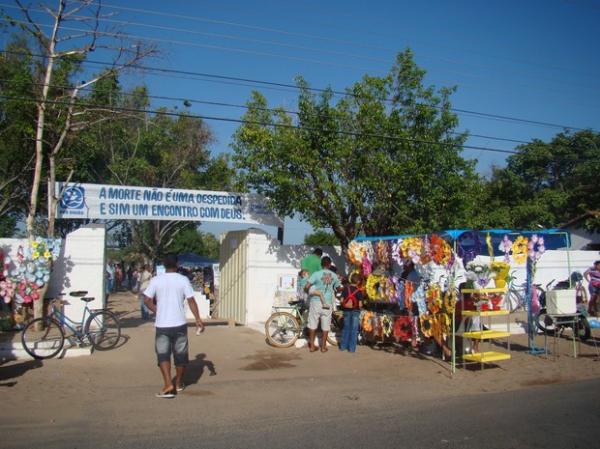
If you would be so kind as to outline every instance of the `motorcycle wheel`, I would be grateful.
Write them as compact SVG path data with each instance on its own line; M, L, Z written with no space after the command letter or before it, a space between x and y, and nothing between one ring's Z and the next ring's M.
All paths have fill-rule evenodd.
M581 317L578 319L577 328L577 336L581 341L585 341L590 338L591 334L591 331L589 323L585 317Z
M539 332L549 335L551 335L556 331L556 326L553 320L547 313L545 308L542 308L535 317L534 322Z

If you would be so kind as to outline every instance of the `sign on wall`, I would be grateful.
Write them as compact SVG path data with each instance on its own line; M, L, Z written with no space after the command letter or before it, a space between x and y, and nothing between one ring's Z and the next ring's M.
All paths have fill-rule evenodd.
M268 225L283 227L283 222L268 206L265 198L257 194L244 194L228 192L106 185L56 182L56 191L62 194L57 206L57 217L71 219L111 219L155 220L242 223Z

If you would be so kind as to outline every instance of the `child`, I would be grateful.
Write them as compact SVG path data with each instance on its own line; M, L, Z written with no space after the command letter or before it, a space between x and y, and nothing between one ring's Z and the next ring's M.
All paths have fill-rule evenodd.
M323 309L327 309L330 307L324 303L324 298L323 294L319 290L314 287L311 287L308 293L305 290L306 285L310 276L309 270L303 269L298 273L297 294L298 300L303 301L305 304L308 300L308 296L319 296Z

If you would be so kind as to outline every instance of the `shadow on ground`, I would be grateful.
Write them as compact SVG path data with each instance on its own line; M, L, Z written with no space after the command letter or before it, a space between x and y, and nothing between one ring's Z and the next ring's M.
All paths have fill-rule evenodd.
M4 381L16 378L24 375L28 371L34 369L39 368L43 366L42 360L28 360L28 361L17 363L12 364L8 366L0 367L0 387L11 387L16 385L17 381L7 382L2 382Z

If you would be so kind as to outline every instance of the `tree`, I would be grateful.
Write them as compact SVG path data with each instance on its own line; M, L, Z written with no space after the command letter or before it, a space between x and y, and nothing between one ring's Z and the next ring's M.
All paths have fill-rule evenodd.
M81 93L101 79L136 65L141 60L155 53L155 49L138 42L134 44L122 33L102 28L101 2L90 0L58 0L56 8L52 9L44 5L38 5L49 17L52 23L49 34L43 30L44 26L34 20L34 14L41 10L30 5L26 6L19 0L14 0L20 9L21 17L10 18L12 23L19 27L30 36L36 48L44 56L37 65L35 89L33 90L36 107L34 172L26 224L28 235L32 236L34 232L34 221L37 215L44 160L48 161L48 181L47 186L48 208L48 236L54 236L55 213L57 198L54 185L56 178L56 159L68 138L75 132L88 126L87 115L88 109L77 102ZM109 58L112 54L112 67L97 74L90 74L89 80L75 83L72 76L82 71L82 65L88 54L101 49Z
M304 240L304 244L306 245L318 247L319 246L334 246L339 244L339 242L335 235L329 232L322 230L317 230L311 234L305 235Z
M169 248L169 252L174 254L193 253L213 259L219 259L219 251L220 245L218 240L212 234L199 231L196 227L189 226L174 237L173 242Z
M474 171L474 162L463 159L459 154L466 135L455 133L459 120L451 111L450 99L453 89L444 88L437 90L423 85L425 71L416 66L411 50L406 50L398 55L396 64L385 78L366 76L347 90L347 95L335 103L330 88L315 96L303 79L298 79L299 94L297 119L282 109L270 110L262 94L254 92L249 102L244 124L235 132L233 147L239 185L244 188L254 189L270 198L275 209L283 216L301 214L316 228L331 228L343 248L361 231L373 235L419 232L469 225L473 218L473 209L480 182Z
M519 146L516 154L508 157L506 168L495 168L486 189L485 201L490 212L487 217L487 226L499 226L523 229L534 229L539 226L552 228L584 214L588 211L597 211L600 206L600 192L597 179L600 172L600 133L589 130L574 133L564 132L558 134L548 143L537 139L527 144ZM600 219L591 216L583 223L589 230L600 229Z
M32 61L26 41L21 37L13 36L5 48L8 52L0 54L0 89L3 95L0 99L0 215L4 224L12 229L15 221L23 216L26 210L28 201L29 185L27 178L32 174L33 150L32 145L34 138L35 105L30 103L23 104L19 99L23 97L30 97L32 90Z

